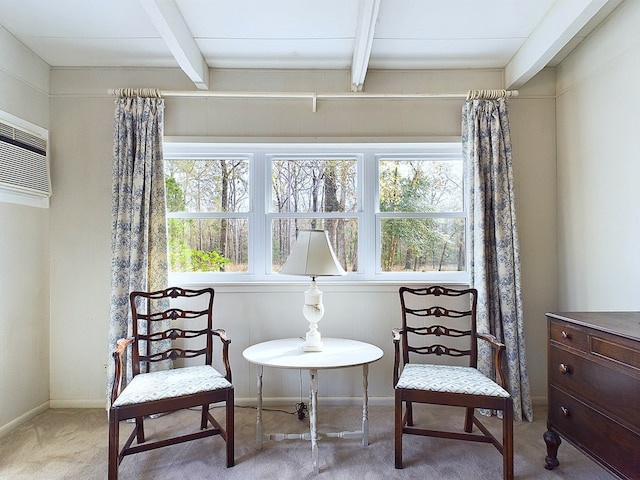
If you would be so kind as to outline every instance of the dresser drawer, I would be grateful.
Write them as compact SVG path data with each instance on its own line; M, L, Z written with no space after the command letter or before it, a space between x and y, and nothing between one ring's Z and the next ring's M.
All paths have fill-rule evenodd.
M640 348L638 344L624 339L611 339L607 336L602 335L601 337L590 337L590 353L591 353L607 361L611 361L621 366L629 368L632 372L640 377Z
M568 323L557 320L551 320L549 323L549 337L552 342L556 342L565 346L586 352L588 348L587 338L587 334L582 330L573 326Z
M636 478L640 469L640 457L638 453L639 435L590 408L569 395L550 385L549 390L549 406L548 415L550 426L576 446L601 462L624 478Z
M549 381L551 385L571 393L576 397L624 423L636 428L640 431L640 382L632 376L560 348L551 346L549 353Z

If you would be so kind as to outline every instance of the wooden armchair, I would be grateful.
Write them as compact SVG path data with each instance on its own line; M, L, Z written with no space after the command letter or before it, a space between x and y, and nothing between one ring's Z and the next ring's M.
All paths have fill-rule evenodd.
M505 347L494 336L476 332L476 317L477 291L473 289L458 290L440 286L432 286L421 288L400 287L399 291L402 311L402 328L392 330L395 353L393 380L395 388L395 468L403 468L402 453L402 434L407 434L492 443L503 456L503 476L505 480L513 480L513 408L512 399L505 386L502 363ZM459 406L465 408L464 431L442 431L414 426L413 403ZM493 349L497 383L487 377L477 370L477 340L487 341ZM475 408L503 411L501 442L481 423L475 414ZM435 357L450 357L449 363L454 363L452 357L469 357L466 365L451 365L424 363L411 363L424 356ZM477 426L481 433L472 433L473 425ZM406 408L403 416L403 402Z
M170 288L161 291L151 292L131 292L130 297L133 337L119 340L113 355L115 362L115 378L111 395L111 406L109 410L108 480L117 480L118 468L124 456L218 434L226 441L226 465L231 468L234 464L234 391L228 353L230 341L222 329L213 330L213 289L191 290L179 288ZM151 415L171 412L201 406L200 431L145 443L144 418ZM222 361L226 370L224 376L212 366L215 336L221 340ZM119 435L120 421L135 418L135 427L121 449ZM168 370L153 371L151 364L168 360L182 359L190 365ZM223 428L209 411L209 404L225 402L226 422ZM126 352L131 354L132 378L126 386L122 388ZM179 342L187 343L196 349L188 349ZM168 325L167 330L161 330L162 325ZM181 307L186 301L189 309ZM179 306L170 306L177 301ZM132 446L134 438L138 443ZM196 365L199 358L202 364Z

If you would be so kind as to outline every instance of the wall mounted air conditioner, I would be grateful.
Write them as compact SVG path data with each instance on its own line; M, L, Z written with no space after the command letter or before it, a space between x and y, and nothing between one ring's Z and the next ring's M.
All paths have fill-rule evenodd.
M47 133L39 133L6 121L0 116L0 201L48 208L51 191L49 164L47 153Z

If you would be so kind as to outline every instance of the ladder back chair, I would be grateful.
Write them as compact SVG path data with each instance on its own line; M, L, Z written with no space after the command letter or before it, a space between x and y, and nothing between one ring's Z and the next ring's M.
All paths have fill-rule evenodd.
M113 355L115 363L115 375L109 412L108 480L117 480L119 466L124 456L219 434L226 443L226 467L234 466L234 390L228 352L230 341L223 329L213 329L213 311L214 289L191 290L173 287L164 290L149 292L134 291L130 295L132 319L132 337L119 340ZM199 431L145 443L144 417L171 412L201 406ZM135 419L135 426L121 449L119 433L120 421ZM224 402L225 412L225 427L221 425L209 411L209 405ZM225 370L224 375L213 367L214 341L217 337L220 341L221 362ZM170 360L178 360L171 370L156 370L151 365ZM131 380L124 386L126 355L131 355Z
M395 468L403 468L402 451L403 434L427 436L490 443L503 455L503 479L513 480L513 406L512 399L505 386L503 367L504 346L493 335L476 332L477 289L454 289L441 286L416 288L400 287L399 291L402 314L402 328L393 328L394 358L393 380L395 388L395 420ZM465 408L464 430L443 431L414 426L413 403L457 406ZM496 383L477 369L478 340L486 341L491 346L496 375ZM481 423L475 413L476 408L502 411L502 437L501 442ZM479 429L481 433L473 432L473 424Z

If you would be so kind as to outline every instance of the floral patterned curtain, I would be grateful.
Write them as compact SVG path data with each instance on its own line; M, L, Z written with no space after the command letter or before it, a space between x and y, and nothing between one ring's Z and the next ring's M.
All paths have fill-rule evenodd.
M469 203L471 259L470 265L471 285L478 290L478 331L492 333L506 345L508 388L514 400L514 419L532 421L533 415L528 378L524 336L519 253L513 186L511 143L506 98L488 99L484 98L468 99L462 109L462 133L463 157L466 161L470 191ZM489 376L494 376L489 349L480 342L478 368Z
M109 336L109 352L114 351L117 340L131 335L131 314L128 295L134 290L153 291L167 288L168 276L165 186L162 142L164 121L164 101L157 90L149 89L136 90L124 89L116 91L114 127L112 202L112 241L111 294ZM109 357L108 366L107 399L109 399L114 373L113 359Z

